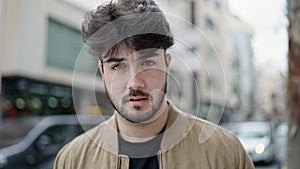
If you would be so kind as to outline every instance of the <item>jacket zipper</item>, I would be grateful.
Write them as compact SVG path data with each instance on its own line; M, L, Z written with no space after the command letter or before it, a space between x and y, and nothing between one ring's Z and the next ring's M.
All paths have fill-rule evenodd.
M158 162L158 168L161 169L162 169L161 156L163 155L159 152L157 156Z
M117 169L121 169L121 158L122 157L118 156Z

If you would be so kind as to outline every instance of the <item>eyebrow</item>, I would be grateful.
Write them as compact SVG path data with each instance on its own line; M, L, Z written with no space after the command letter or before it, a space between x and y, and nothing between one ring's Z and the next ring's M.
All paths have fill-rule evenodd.
M104 63L117 62L121 62L125 60L125 58L109 58L108 60L101 62Z
M144 53L140 53L138 59L138 60L142 60L143 59L155 57L160 56L158 53L146 52ZM102 63L106 63L117 62L121 62L127 59L123 58L109 58L108 60L104 61L102 61Z
M159 54L155 52L139 52L139 55L141 58L146 57L152 57L159 56Z
M143 59L155 57L160 56L158 53L152 52L143 52L145 53L140 53L139 56L138 60Z

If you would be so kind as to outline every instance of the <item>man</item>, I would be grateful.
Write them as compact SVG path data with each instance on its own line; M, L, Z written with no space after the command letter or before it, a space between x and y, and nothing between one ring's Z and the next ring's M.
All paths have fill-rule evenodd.
M166 52L173 44L173 37L165 17L157 5L151 0L126 0L114 2L101 6L87 14L82 25L83 37L88 51L99 58L99 66L105 85L107 94L116 111L110 119L75 139L59 151L54 164L54 169L90 169L94 168L115 169L123 168L138 169L174 168L233 169L250 169L254 168L250 159L238 140L230 133L215 125L186 113L181 112L169 101L165 97L167 82L167 74L170 68L171 55Z

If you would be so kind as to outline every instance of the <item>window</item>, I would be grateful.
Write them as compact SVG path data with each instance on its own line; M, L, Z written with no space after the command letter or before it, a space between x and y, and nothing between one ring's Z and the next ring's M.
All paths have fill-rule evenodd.
M192 82L192 87L193 93L192 100L193 104L192 105L194 110L197 111L197 108L199 100L199 85L198 81L199 77L198 72L194 71L196 72L193 72L192 77L193 75Z
M240 69L239 68L239 60L238 59L234 59L232 62L232 67L236 70Z
M216 26L214 22L211 18L206 18L205 21L205 26L208 30L212 31L216 31Z
M72 88L69 86L65 86L53 83L45 82L27 78L21 77L14 76L10 77L4 77L2 87L4 104L2 116L3 119L8 118L8 119L26 116L33 116L59 114L74 114L75 112L73 104L72 95Z
M237 84L236 83L233 87L233 93L238 95L239 93L239 88Z
M211 89L212 90L214 90L216 87L216 81L212 74L209 76L207 76L207 87Z
M210 4L209 5L215 8L220 8L220 4L221 6L220 2L221 4L220 0L208 0L206 1Z
M53 67L60 68L67 70L73 71L76 63L77 58L81 51L83 44L80 31L49 18L48 34L47 53L47 66ZM87 56L80 56L85 58L83 60L81 57L79 64L76 68L78 71L86 73L94 73L97 69L97 60L88 54Z
M191 11L190 9L191 13L190 12L191 16L191 22L193 26L197 23L196 22L195 15L196 17L195 13L196 9L195 11L195 1L193 0L191 0L190 5Z

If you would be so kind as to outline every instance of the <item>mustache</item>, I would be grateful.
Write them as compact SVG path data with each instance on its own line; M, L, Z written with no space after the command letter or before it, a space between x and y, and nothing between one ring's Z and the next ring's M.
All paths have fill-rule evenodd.
M129 95L128 93L129 98L131 96L139 96L148 97L149 95L149 94L144 92L140 90L130 90Z
M124 97L123 97L122 101L123 103L127 101L128 99L129 101L129 98L133 96L134 97L138 96L145 97L149 97L150 95L149 94L144 92L140 90L130 90L128 95Z

